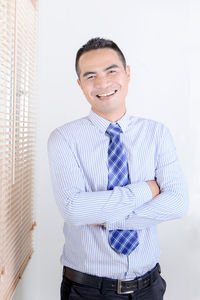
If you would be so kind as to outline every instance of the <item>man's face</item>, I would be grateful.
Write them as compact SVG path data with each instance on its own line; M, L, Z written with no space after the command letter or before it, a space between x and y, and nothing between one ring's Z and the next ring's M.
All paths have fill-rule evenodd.
M117 116L121 117L125 113L126 109L125 104L125 100L128 90L128 85L130 77L130 70L128 66L124 70L124 67L116 51L109 48L104 48L102 49L92 50L85 53L80 57L79 62L80 78L78 82L82 90L88 101L91 105L93 111L104 118L108 118L113 116Z

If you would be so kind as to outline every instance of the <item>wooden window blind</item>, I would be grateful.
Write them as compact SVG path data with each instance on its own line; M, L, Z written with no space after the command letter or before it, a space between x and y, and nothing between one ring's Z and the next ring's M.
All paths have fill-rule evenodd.
M33 252L32 241L32 232L35 225L33 221L33 186L35 131L34 100L34 94L36 67L38 23L38 4L37 0L0 0L0 299L3 300L11 299L16 286Z

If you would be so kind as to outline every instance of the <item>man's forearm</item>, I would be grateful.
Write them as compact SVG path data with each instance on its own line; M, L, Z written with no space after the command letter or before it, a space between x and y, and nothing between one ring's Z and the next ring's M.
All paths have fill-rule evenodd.
M124 220L120 220L116 222L107 222L105 225L108 230L115 229L121 229L126 230L133 229L138 230L150 227L165 221L183 217L186 213L188 208L188 192L185 180L178 164L177 164L176 168L170 177L169 175L163 183L160 180L160 193L151 200L145 203L139 207L133 210L133 212L127 216Z
M81 225L100 224L106 222L111 222L119 220L124 218L132 212L135 208L140 206L144 203L148 201L152 198L152 193L150 187L145 183L139 183L135 184L130 184L124 187L116 187L110 191L88 192L81 192L65 193L59 194L57 199L58 205L63 216L65 221L73 225L77 226Z
M159 187L156 181L154 180L150 180L152 181L146 181L146 182L151 190L152 194L152 198L155 198L158 194L159 196L160 191ZM98 224L90 224L93 226L104 226L105 224L106 223L102 223Z
M179 194L169 191L167 192L164 192L160 194L152 200L146 203L137 209L124 219L124 220L116 222L103 224L108 230L115 229L130 230L132 229L137 230L141 230L158 224L162 222L171 220L183 217L186 213L188 208L188 197L187 192Z

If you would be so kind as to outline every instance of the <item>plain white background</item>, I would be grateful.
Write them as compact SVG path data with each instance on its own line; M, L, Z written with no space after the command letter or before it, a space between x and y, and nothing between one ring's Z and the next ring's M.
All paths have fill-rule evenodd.
M200 166L199 154L200 146L199 140L200 128L198 119L199 115L199 109L198 105L200 93L198 87L200 80L199 72L200 66L199 53L200 49L199 32L199 12L200 6L197 0L160 0L124 0L103 0L99 1L89 0L80 1L76 0L70 1L60 0L54 1L40 0L39 53L39 81L38 96L36 100L37 124L37 141L35 183L35 218L37 225L34 235L34 254L18 286L13 299L18 300L58 300L62 268L59 261L64 241L62 230L63 222L56 206L52 191L49 173L47 155L47 140L50 133L53 129L67 122L84 116L89 113L90 107L77 84L74 63L76 50L91 38L98 36L113 39L123 51L131 68L131 79L127 101L127 107L130 114L153 119L163 122L170 130L174 138L179 158L188 184L190 196L190 207L187 217L159 225L162 273L168 284L165 300L200 300L200 287L199 283L200 273L200 225L200 178L199 174Z

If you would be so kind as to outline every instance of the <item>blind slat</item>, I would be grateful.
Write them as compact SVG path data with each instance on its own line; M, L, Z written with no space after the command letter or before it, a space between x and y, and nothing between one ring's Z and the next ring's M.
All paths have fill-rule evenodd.
M33 206L34 159L35 155L35 111L34 104L36 60L37 51L38 25L38 0L0 0L0 42L1 46L0 53L0 255L0 299L11 300L15 288L20 277L33 252L32 247Z

